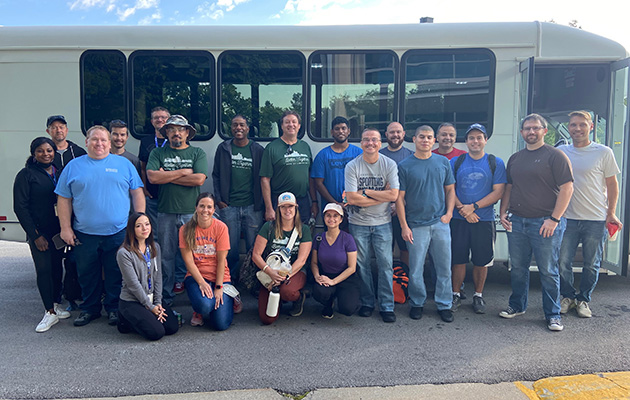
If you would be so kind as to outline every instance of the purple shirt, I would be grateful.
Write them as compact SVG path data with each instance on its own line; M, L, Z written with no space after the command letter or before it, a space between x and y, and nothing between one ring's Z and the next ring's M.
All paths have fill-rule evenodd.
M352 236L348 233L341 230L338 236L334 243L331 246L326 239L325 232L319 233L313 241L313 249L318 251L317 255L320 273L328 275L337 275L348 268L347 257L347 252L357 252L356 244Z

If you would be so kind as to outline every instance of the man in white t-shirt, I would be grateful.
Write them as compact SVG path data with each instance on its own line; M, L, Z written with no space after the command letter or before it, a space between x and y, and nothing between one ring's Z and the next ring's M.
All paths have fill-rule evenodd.
M567 313L569 309L576 308L578 316L589 319L592 315L589 305L591 294L597 283L604 243L607 233L607 224L616 225L620 230L622 225L615 213L619 191L616 175L620 172L612 150L608 147L591 141L589 136L593 128L592 116L586 111L575 111L569 114L568 130L573 141L572 145L565 145L558 147L570 158L574 175L574 192L564 216L568 220L562 243L559 258L561 302L561 313ZM579 242L582 242L583 267L579 291L576 295L572 265Z

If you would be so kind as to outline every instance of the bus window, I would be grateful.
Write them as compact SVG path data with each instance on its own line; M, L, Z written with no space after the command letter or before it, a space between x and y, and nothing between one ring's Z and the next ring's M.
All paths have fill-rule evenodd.
M480 49L465 49L463 50L412 50L405 53L402 58L405 87L402 118L408 137L412 136L416 128L422 125L429 125L435 129L443 122L453 123L457 131L457 140L462 141L467 127L474 123L481 123L487 127L489 137L492 133L495 74L495 57L491 51Z
M390 51L315 51L309 59L310 87L310 134L314 140L325 139L332 140L330 134L332 120L337 116L343 116L350 121L350 139L358 140L363 129L367 127L373 127L384 133L388 124L396 118L396 89L398 62L396 55Z
M291 109L303 116L304 68L305 61L301 53L294 51L226 51L220 55L218 63L221 112L221 135L225 138L231 137L230 123L233 117L238 114L245 116L250 122L250 128L249 137L262 139L280 137L278 122L284 110ZM303 136L304 125L299 135Z
M81 126L84 133L93 125L103 125L107 127L110 120L119 119L127 121L126 104L126 62L124 54L119 51L90 50L83 53L80 60L81 81Z
M596 127L590 139L597 143L606 144L606 137L608 109L609 105L610 69L608 65L541 65L537 64L535 68L534 88L533 111L545 117L548 122L548 132L545 136L545 143L552 145L571 142L567 127L569 119L568 115L571 111L584 110L591 112Z
M166 107L172 115L179 114L187 118L197 131L194 140L206 140L210 138L215 130L214 83L214 58L210 53L201 51L136 51L130 55L130 65L132 80L132 130L137 137L146 134L153 134L153 128L150 122L150 110L157 106Z

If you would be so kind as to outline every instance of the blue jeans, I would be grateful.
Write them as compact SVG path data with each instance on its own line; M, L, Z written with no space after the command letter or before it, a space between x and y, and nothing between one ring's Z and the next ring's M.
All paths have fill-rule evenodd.
M263 218L263 211L254 211L254 205L239 207L233 207L229 206L222 209L218 210L218 215L221 221L225 223L228 227L230 240L230 249L227 256L227 260L230 271L230 275L233 282L238 282L240 268L239 265L239 243L243 231L245 242L247 252L252 248Z
M413 243L407 243L410 258L408 291L411 307L423 307L427 299L427 295L424 278L424 268L427 252L431 253L436 277L434 300L438 310L446 310L452 308L452 299L453 293L451 279L451 243L450 226L439 221L432 225L412 228Z
M532 252L535 257L541 279L543 310L547 320L553 317L560 317L560 282L558 264L559 252L566 223L563 217L551 237L543 238L539 232L545 218L524 218L512 215L512 232L508 232L509 251L511 266L511 279L512 293L509 299L509 306L516 311L525 311L527 307L527 302L529 286L529 269L532 258Z
M572 298L577 298L578 301L583 301L590 302L592 293L597 283L599 274L600 264L602 259L603 247L607 232L605 221L591 221L567 219L566 228L562 242L559 259L560 277L560 292L563 297ZM576 295L572 265L579 242L582 242L583 266L580 285L580 292Z
M378 288L379 310L382 312L394 312L393 280L392 229L391 223L381 225L375 226L362 226L353 224L349 224L350 233L354 238L358 249L357 260L357 272L361 281L361 295L360 302L363 307L375 308L375 296L371 265L372 249L375 254L378 273Z
M228 329L232 322L233 318L233 298L223 293L223 304L219 308L215 309L215 297L211 299L203 296L197 283L192 276L188 276L184 281L188 297L194 311L202 315L205 321L208 321L215 330L222 331ZM215 283L206 280L214 290Z
M78 280L81 287L83 302L80 306L81 310L93 314L100 314L103 305L107 312L117 311L122 282L122 276L116 260L116 254L124 239L125 229L115 234L106 236L90 235L75 231L75 234L81 245L73 247L77 266ZM100 303L104 288L105 294L104 305Z
M158 228L160 241L162 261L163 291L163 302L168 305L172 305L175 295L173 290L175 282L183 282L186 272L185 264L182 259L179 249L179 229L187 222L191 219L193 214L178 214L158 213Z
M146 213L149 218L151 223L155 241L158 241L159 234L158 231L158 198L150 198L147 196L145 197L146 203Z

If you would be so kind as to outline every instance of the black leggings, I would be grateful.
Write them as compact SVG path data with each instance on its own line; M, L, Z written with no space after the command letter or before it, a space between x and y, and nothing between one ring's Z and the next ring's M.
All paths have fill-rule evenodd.
M358 277L355 273L337 285L328 287L320 285L315 282L313 288L313 298L325 306L332 306L335 296L337 299L337 306L340 313L349 316L355 313L359 309L360 286ZM338 275L322 274L332 279Z
M128 333L134 330L146 339L154 341L160 339L166 335L171 335L177 332L179 328L179 323L177 317L169 306L163 305L167 315L165 322L161 323L153 313L138 302L120 300L119 301L119 315L118 330L122 333Z
M52 241L48 240L48 250L43 252L37 249L34 240L29 238L29 246L36 270L37 284L45 309L50 310L54 308L54 303L61 303L61 295L63 270L62 263L62 253L56 250Z

